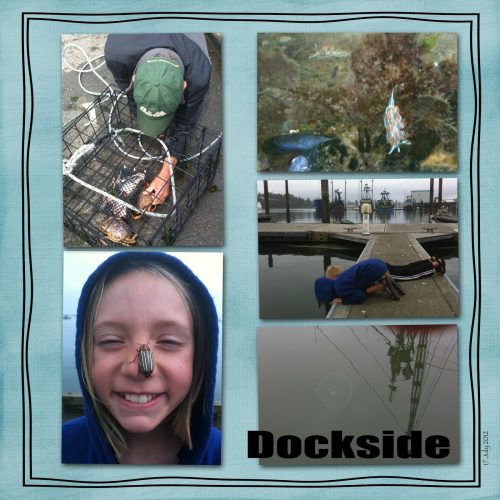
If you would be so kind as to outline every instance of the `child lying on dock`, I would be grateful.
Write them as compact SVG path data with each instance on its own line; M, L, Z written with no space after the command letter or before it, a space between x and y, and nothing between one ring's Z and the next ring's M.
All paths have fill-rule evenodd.
M378 258L370 258L357 263L345 270L338 266L329 266L325 273L325 277L315 280L315 294L319 304L341 303L346 305L363 303L370 293L386 290L386 280L413 280L436 273L445 274L445 263L444 259L433 257L430 259L426 259L399 266L389 264Z

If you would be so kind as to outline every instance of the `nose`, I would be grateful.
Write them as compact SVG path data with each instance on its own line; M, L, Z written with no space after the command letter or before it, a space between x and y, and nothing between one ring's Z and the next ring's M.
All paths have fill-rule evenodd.
M127 350L127 352L123 359L121 370L124 375L128 377L135 378L139 377L139 354L137 348L134 346Z
M138 366L139 372L147 378L152 375L155 365L153 353L147 344L142 344L138 350Z
M123 363L122 368L125 375L135 377L133 378L142 377L150 377L155 367L154 357L152 352L147 344L140 344L130 355L128 361Z

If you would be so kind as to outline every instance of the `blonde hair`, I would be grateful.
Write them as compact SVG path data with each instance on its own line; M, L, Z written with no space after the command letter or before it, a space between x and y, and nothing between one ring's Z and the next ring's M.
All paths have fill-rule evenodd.
M325 272L325 277L330 279L334 279L344 270L342 267L334 265L332 266L328 266Z
M106 286L119 277L137 271L143 271L150 272L165 278L173 285L183 299L190 312L193 322L194 349L192 383L187 395L177 408L168 417L172 431L192 450L192 442L190 426L192 407L202 391L204 383L206 370L206 329L202 314L194 297L194 293L189 284L171 270L155 262L133 263L112 276L105 272L95 283L90 293L84 316L83 334L81 340L81 367L83 381L88 392L96 415L106 438L118 459L122 451L127 449L127 444L120 425L98 397L92 386L93 348L93 327Z

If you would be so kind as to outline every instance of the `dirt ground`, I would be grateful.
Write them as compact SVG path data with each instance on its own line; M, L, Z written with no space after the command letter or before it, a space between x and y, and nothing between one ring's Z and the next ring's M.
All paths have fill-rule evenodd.
M62 119L63 127L82 112L106 87L106 82L114 84L113 78L105 64L103 56L107 35L97 34L79 34L77 35L63 35L61 39L62 61ZM224 236L223 195L224 191L223 166L223 157L221 153L214 181L214 191L205 193L184 225L172 246L178 247L189 246L205 246L212 247L222 246ZM212 60L213 67L209 92L205 98L203 110L199 124L217 133L222 132L222 92L221 43L218 35L208 35L207 39L209 52ZM87 247L90 246L77 235L71 232L65 226L64 231L64 247ZM80 70L89 59L102 80L91 71L80 73L74 69Z

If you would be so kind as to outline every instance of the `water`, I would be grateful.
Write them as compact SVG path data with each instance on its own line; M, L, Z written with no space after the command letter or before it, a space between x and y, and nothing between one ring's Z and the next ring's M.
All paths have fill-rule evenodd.
M382 436L382 431L393 431L396 437L412 431L422 431L424 436L433 435L446 436L450 441L451 454L439 463L457 463L459 458L457 329L455 325L408 327L312 327L260 328L258 332L259 374L259 429L271 431L276 437L287 434L303 437L314 434L329 437L332 430L340 430L346 435L354 435L354 449L357 436L366 435ZM261 464L272 465L355 463L396 463L402 459L332 459L328 456L323 459L309 459L305 456L294 459L281 459L277 457L261 460ZM424 457L419 463L433 461ZM413 458L403 462L414 462Z
M289 245L285 246L259 245L259 285L260 315L261 319L286 319L321 318L325 316L325 310L319 308L314 295L314 280L323 275L327 265L336 265L346 268L354 264L362 251L362 247L348 248L334 247L326 245Z
M453 33L330 33L264 33L258 35L258 158L260 170L287 171L293 158L299 155L306 157L312 171L331 172L405 172L426 171L457 172L457 35ZM303 139L317 134L331 140L311 149ZM396 132L398 147L390 154L393 143L386 139ZM294 143L295 151L279 147L282 141ZM394 101L389 103L392 92Z
M429 222L429 214L427 210L422 211L416 210L412 211L400 210L393 210L391 211L375 211L371 216L370 223L404 224L408 223L415 224L425 224ZM290 223L322 223L321 217L317 215L315 209L310 208L306 209L290 209ZM345 212L340 214L336 220L345 219L357 224L362 223L362 216L358 209L349 209ZM286 209L274 209L270 208L270 213L272 220L279 223L286 222Z
M81 393L80 387L76 371L75 356L75 350L76 318L63 320L63 355L62 378L62 389L63 393Z
M76 318L63 320L63 374L62 387L63 393L74 393L81 394L81 392L76 370L75 361L75 350ZM215 401L221 401L222 361L222 342L221 338L222 324L219 319L219 342L218 361L216 382L215 391Z
M458 246L449 246L436 244L424 243L420 243L430 256L437 256L445 259L446 269L446 276L458 290L460 289L459 272L459 262Z
M259 285L260 319L297 319L324 318L327 312L324 307L319 308L314 295L314 282L316 278L323 276L327 265L337 265L345 269L355 264L363 249L363 245L350 247L326 244L300 245L277 245L263 244L259 245ZM459 268L458 247L454 246L432 245L422 245L429 254L446 258L446 275L458 290L459 287Z

